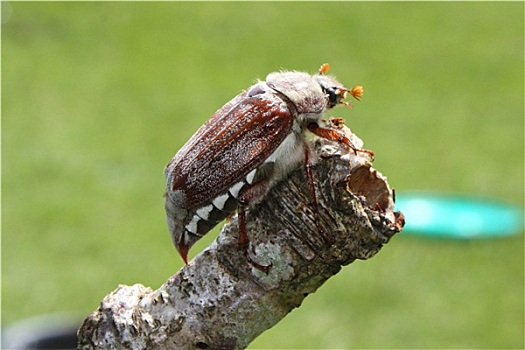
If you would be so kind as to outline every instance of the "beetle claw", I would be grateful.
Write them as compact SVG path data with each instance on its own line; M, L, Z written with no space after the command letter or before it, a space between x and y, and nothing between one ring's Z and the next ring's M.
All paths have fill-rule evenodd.
M265 273L265 274L269 274L269 272L273 265L271 262L267 265L262 265L258 263L251 259L251 257L247 254L246 253L246 257L248 261L250 264L251 265L257 269Z
M250 257L248 246L249 248L249 243L247 242L243 244L240 244L243 252L243 254L250 265L266 274L268 274L273 265L271 262L267 265L262 265L257 262ZM252 249L253 251L253 246Z

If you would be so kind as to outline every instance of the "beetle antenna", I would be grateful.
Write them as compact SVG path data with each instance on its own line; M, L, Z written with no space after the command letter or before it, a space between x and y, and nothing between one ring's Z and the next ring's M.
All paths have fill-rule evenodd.
M330 65L327 63L323 63L325 64L322 64L319 70L319 75L325 75L330 69Z
M350 91L349 92L356 100L360 101L362 96L363 96L364 90L363 86L359 85L357 85Z
M344 95L343 99L344 98L346 97L346 93L350 93L356 100L361 101L361 97L363 96L364 90L362 86L361 85L357 85L352 89L351 90L344 88L339 88L339 90L343 91ZM342 99L338 102L350 108L354 107L350 104Z

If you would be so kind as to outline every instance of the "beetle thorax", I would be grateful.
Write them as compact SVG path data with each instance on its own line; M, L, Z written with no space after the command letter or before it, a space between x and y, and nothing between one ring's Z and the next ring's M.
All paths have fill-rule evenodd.
M267 76L266 81L267 85L279 93L293 104L298 115L323 114L327 107L327 97L318 82L310 75L306 73L296 72L281 72L279 73L272 73Z

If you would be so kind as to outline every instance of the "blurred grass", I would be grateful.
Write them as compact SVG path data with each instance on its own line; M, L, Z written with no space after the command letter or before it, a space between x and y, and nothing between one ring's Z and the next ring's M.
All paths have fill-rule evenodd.
M165 227L162 198L164 184L163 167L177 150L214 111L256 79L280 68L315 71L321 63L331 62L333 74L349 86L364 84L365 99L352 110L340 108L336 111L376 154L375 165L398 191L418 189L484 195L524 205L524 43L524 3L518 2L417 3L355 2L317 3L122 3L2 2L2 320L4 325L34 315L73 310L88 315L116 285L140 283L156 288L181 266ZM399 234L377 257L345 268L278 325L259 337L250 348L524 348L524 257L523 234L509 239L469 241L431 240ZM216 230L192 252L202 249L215 236Z

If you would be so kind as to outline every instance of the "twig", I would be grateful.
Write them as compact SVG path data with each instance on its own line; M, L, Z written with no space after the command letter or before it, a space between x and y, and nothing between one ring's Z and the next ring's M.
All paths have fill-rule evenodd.
M273 188L266 198L247 213L247 228L250 236L251 256L262 265L273 264L268 275L249 264L238 245L238 224L236 216L226 224L216 241L155 291L142 285L120 286L103 300L100 307L87 318L79 331L79 349L243 349L260 334L277 323L294 308L299 307L306 296L314 292L329 278L338 272L341 268L357 259L367 259L375 255L404 224L403 213L394 212L393 194L383 176L370 167L369 154L349 151L334 143L318 139L313 144L319 160L313 168L319 212L316 220L310 204L310 193L304 167L297 169L290 177ZM326 235L334 242L327 245ZM319 225L325 233L320 233Z

